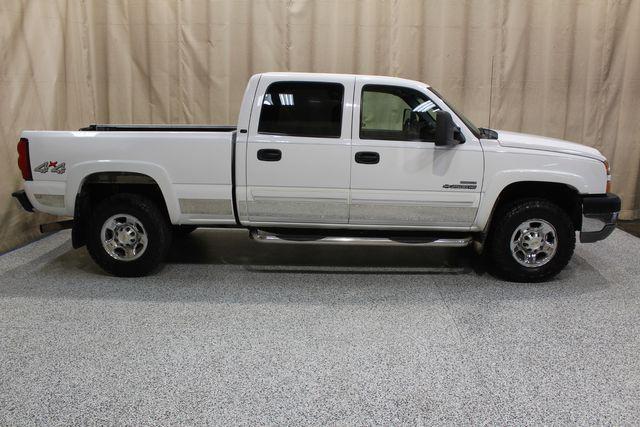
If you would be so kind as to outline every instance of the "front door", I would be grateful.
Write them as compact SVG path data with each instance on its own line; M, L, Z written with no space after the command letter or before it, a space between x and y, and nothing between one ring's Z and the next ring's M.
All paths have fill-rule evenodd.
M246 155L247 177L247 210L249 221L253 224L343 224L348 222L352 98L355 77L337 76L331 79L301 75L284 81L273 75L263 75L258 85L257 95L251 114Z
M483 171L483 153L478 140L464 128L466 142L452 147L435 147L435 112L444 108L433 102L427 94L426 88L379 85L360 77L356 83L351 166L351 195L350 224L388 226L438 228L464 228L472 225L479 205Z

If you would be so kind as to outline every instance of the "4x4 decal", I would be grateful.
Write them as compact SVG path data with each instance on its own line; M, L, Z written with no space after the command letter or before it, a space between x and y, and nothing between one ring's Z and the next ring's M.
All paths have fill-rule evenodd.
M60 174L64 174L66 171L66 167L64 162L60 163L57 161L47 161L37 166L33 171L45 174L44 173L50 172Z

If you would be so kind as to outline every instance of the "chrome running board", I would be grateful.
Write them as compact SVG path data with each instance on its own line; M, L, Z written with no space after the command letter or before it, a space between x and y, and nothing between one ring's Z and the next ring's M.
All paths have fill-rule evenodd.
M451 238L406 238L358 236L333 236L309 235L277 234L253 228L250 232L250 238L258 242L267 243L290 243L346 245L396 246L456 247L464 247L469 246L472 242L472 236L463 236Z

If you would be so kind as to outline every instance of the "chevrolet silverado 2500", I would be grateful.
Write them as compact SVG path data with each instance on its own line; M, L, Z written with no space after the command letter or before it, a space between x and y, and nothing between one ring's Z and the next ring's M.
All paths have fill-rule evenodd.
M431 87L420 82L391 77L300 73L265 73L252 76L247 85L236 126L92 125L79 131L24 131L18 144L19 164L24 180L24 189L13 194L25 209L71 217L73 247L87 246L91 257L106 271L123 277L148 274L162 262L175 235L187 233L198 227L244 227L257 242L320 244L358 244L462 247L472 244L489 259L496 274L511 281L540 281L552 277L566 266L574 250L577 230L582 242L595 242L611 234L620 208L620 198L608 192L611 176L606 158L596 149L565 141L505 131L478 128Z

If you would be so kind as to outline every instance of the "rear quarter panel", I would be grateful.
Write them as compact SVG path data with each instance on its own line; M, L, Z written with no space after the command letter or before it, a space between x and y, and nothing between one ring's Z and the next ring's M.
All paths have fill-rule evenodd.
M59 215L73 215L75 198L85 179L91 174L101 172L132 172L147 175L156 181L162 191L172 223L234 222L231 200L231 163L234 132L145 132L27 131L22 136L29 139L31 169L48 162L65 165L65 173L45 172L33 172L33 181L24 183L27 194L37 210ZM64 196L63 204L52 205L39 202L38 193L53 196Z

